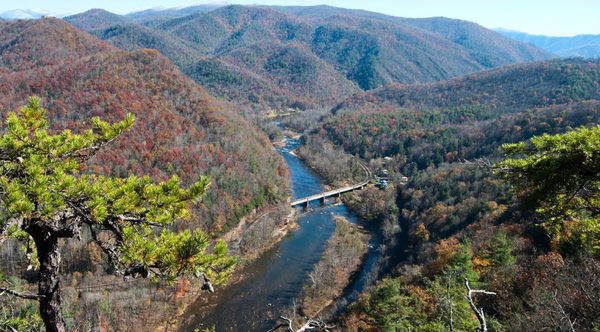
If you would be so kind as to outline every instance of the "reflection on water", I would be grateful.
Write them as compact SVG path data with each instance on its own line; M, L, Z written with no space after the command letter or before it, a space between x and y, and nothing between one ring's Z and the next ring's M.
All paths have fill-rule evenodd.
M300 228L291 232L272 248L263 254L255 261L240 271L244 278L238 282L217 290L215 294L202 293L201 298L191 305L182 318L190 320L183 332L215 326L216 331L266 331L277 325L277 317L292 305L292 299L297 297L312 268L318 261L324 252L326 242L331 236L334 229L333 214L345 216L351 222L360 224L359 219L342 205L330 204L321 205L317 202L310 204L308 211L300 214L298 222ZM301 161L289 152L299 145L299 141L288 139L287 144L277 150L287 162L291 170L291 181L294 199L313 195L323 191L321 179L315 174ZM365 270L352 288L360 292L364 286L365 273L374 262L377 253L371 250ZM370 244L377 246L381 240L373 236Z

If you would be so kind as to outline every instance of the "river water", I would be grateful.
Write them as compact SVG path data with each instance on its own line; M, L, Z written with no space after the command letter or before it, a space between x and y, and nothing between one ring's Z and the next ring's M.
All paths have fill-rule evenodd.
M322 205L318 202L312 202L308 209L298 208L299 216L298 220L299 228L290 232L278 243L240 271L245 277L239 281L226 287L219 287L214 294L202 293L201 298L191 305L182 317L189 322L182 331L202 330L214 326L217 332L224 331L266 331L278 325L277 318L289 313L294 299L298 297L304 283L308 282L308 275L324 253L326 243L333 233L334 229L333 215L342 215L352 223L363 225L371 234L371 245L376 248L381 241L375 229L370 229L360 221L358 217L341 205L337 205L331 200ZM288 139L285 147L277 149L289 165L291 173L292 196L296 199L323 192L323 183L319 176L312 171L298 158L290 153L296 147L300 144L298 140ZM372 270L379 254L375 249L371 249L366 265L358 279L347 291L345 297L351 301L357 293L362 291L368 280L368 272Z

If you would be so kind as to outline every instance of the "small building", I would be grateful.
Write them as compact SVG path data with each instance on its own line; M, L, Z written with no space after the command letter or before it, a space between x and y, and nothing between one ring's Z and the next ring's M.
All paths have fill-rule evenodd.
M385 190L386 189L387 189L389 182L388 180L384 179L380 179L379 184L379 186Z
M377 175L379 178L387 178L389 177L389 173L388 170L384 169L380 171L379 172Z

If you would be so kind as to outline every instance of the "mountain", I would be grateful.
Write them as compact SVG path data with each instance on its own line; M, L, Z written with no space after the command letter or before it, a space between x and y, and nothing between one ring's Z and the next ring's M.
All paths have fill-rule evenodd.
M72 25L78 27L86 27L86 30L105 29L118 24L126 24L132 22L133 20L125 16L114 14L105 10L101 9L92 9L82 13L67 16L62 19L68 22Z
M422 18L402 18L368 11L348 9L322 5L320 6L272 6L270 7L299 16L315 19L322 19L336 15L346 15L389 22L408 28L436 35L471 50L474 57L479 56L487 68L517 62L523 62L554 57L538 48L516 43L512 40L472 22L442 17Z
M26 19L35 19L40 18L44 16L55 16L57 15L49 11L37 9L27 9L23 10L19 9L5 11L0 13L0 18L11 20Z
M517 42L469 22L439 18L428 20L410 20L361 11L352 11L331 7L305 7L300 11L293 12L293 7L270 8L253 6L222 6L207 12L171 19L166 14L140 23L118 23L105 29L93 23L97 14L87 12L80 15L91 19L65 19L77 27L93 34L120 48L127 50L154 48L179 65L183 72L204 86L210 93L229 100L280 109L292 106L313 107L330 107L355 93L390 84L406 84L438 81L471 73L506 64L550 58L552 54L529 45Z
M89 127L92 116L98 116L109 122L122 120L127 112L136 115L136 125L107 150L96 156L82 171L125 178L128 174L149 175L155 180L163 180L176 173L187 186L201 175L209 175L212 179L211 187L201 204L193 204L194 217L185 227L200 227L215 235L220 234L254 209L288 197L285 162L272 148L267 137L238 114L242 112L234 105L216 100L179 70L177 66L154 50L145 49L132 52L120 50L58 19L47 18L38 20L0 21L0 108L4 117L8 111L15 111L25 104L29 95L41 95L43 105L48 111L51 131L70 129L76 132Z
M342 147L348 152L370 158L376 155L394 155L411 147L408 163L415 162L420 169L426 169L432 162L436 165L444 161L444 156L450 152L451 158L470 159L482 156L493 156L500 143L517 141L545 133L563 132L582 125L595 125L599 120L594 109L598 103L588 104L587 100L600 100L600 60L589 61L578 58L569 58L506 66L472 75L431 84L393 85L354 95L334 108L324 120L312 127L320 128L321 134ZM573 112L571 107L577 103L585 112ZM497 121L493 126L489 121Z
M353 96L334 108L333 113L348 111L357 111L391 109L398 107L414 109L423 109L480 106L488 106L492 108L495 115L507 114L530 109L594 99L600 100L600 61L596 60L590 61L574 58L568 59L555 59L530 63L511 65L432 84L398 85L384 87Z
M578 56L586 58L595 58L600 57L600 35L591 35L587 34L583 35L579 35L572 37L556 37L540 35L533 35L521 32L503 29L495 29L493 30L515 40L536 45L548 51L563 57Z
M200 3L195 3L191 5L168 7L162 6L144 9L132 12L125 15L130 18L140 20L149 19L159 17L177 18L202 12L208 12L221 7L229 5L229 3L222 1L214 1L216 2Z

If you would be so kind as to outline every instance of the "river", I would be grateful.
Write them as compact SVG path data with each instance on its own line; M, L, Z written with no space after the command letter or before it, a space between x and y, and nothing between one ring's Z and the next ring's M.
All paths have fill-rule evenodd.
M333 233L334 229L333 215L341 215L353 223L364 226L371 234L370 244L375 248L380 244L381 238L376 230L364 225L358 217L343 206L335 203L331 200L322 205L318 202L312 202L308 209L299 208L298 229L290 232L279 242L253 262L245 267L239 272L245 277L236 283L216 289L215 294L203 293L200 299L190 305L183 316L188 322L182 331L201 331L214 326L217 332L226 331L266 331L276 326L278 316L288 314L294 298L297 298L313 267L324 253L326 243ZM319 176L312 171L298 158L289 152L300 144L298 140L288 139L285 146L277 149L289 165L291 172L291 182L293 200L323 192L323 183ZM356 281L346 292L345 297L350 300L363 290L368 280L368 273L372 270L379 255L375 249L371 249L365 267Z

